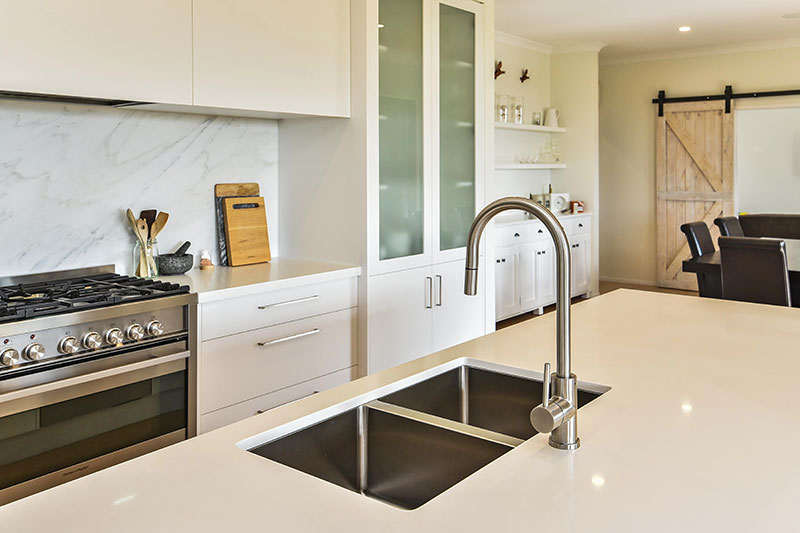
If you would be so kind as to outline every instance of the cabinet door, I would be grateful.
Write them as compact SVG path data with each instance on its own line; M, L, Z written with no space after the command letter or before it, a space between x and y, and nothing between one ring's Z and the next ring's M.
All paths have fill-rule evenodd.
M433 118L432 159L433 187L433 223L434 263L464 258L468 231L482 197L483 140L483 72L475 66L482 64L482 5L476 2L460 0L444 0L433 3Z
M193 0L194 37L194 104L201 106L323 116L349 116L350 86L349 0Z
M572 296L586 293L589 291L591 283L591 252L590 239L588 235L576 235L570 238L572 257Z
M519 246L498 248L496 252L495 267L495 275L496 291L495 295L496 303L496 320L500 320L514 315L519 313L520 305L520 299L518 285L517 260L519 252Z
M519 247L519 288L520 312L526 312L541 306L538 291L539 287L537 281L539 277L538 267L541 265L537 260L539 251L539 244L524 244Z
M552 304L556 301L556 261L554 244L550 241L542 241L537 243L536 258L536 278L538 301L538 306L541 307Z
M424 74L428 64L424 50L427 42L423 36L424 5L422 0L379 0L379 121L379 165L377 194L370 197L377 200L378 213L377 260L374 271L383 272L430 264L429 238L430 220L430 186L427 174L427 121L430 93L427 78Z
M433 351L438 351L475 338L485 333L485 321L484 317L485 307L485 271L482 260L479 266L479 284L477 294L473 296L464 295L465 262L461 261L456 261L433 266L434 284L433 343Z
M192 0L68 0L28 0L22 1L0 0L0 90L176 104L191 104L192 22L191 18Z
M432 339L433 278L430 266L369 277L368 293L369 324L368 328L369 364L368 373L374 373L431 353Z

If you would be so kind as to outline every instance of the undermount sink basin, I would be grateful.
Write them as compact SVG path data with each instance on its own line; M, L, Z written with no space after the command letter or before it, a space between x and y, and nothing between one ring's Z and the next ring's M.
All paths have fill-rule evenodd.
M525 440L537 434L530 422L530 411L542 403L543 384L541 380L464 365L381 398L382 401L494 431ZM586 386L578 386L578 408L597 398L605 391L600 388L588 390Z
M347 489L404 509L416 509L536 434L529 421L530 410L541 403L543 382L540 373L462 358L377 390L356 404L349 402L242 441L238 446L250 452ZM609 387L579 382L578 408L609 391Z

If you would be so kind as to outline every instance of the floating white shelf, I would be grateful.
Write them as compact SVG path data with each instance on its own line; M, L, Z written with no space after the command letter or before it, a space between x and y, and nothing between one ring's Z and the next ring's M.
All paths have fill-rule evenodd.
M495 127L498 129L525 131L545 133L562 133L567 132L565 128L534 125L510 123L495 122Z
M565 163L542 164L535 163L533 164L495 164L495 170L536 170L559 169L567 168Z

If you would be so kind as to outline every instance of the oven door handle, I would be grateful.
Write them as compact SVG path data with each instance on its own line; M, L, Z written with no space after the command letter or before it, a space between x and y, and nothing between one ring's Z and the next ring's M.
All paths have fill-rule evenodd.
M0 417L68 400L137 382L188 369L187 360L190 356L190 352L186 350L175 353L97 371L0 394Z

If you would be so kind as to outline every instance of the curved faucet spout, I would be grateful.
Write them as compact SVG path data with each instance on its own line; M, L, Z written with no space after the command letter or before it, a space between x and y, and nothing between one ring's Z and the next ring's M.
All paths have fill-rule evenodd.
M545 391L542 405L535 407L531 413L531 421L538 432L550 432L549 444L557 449L572 450L579 448L580 441L577 435L577 379L571 371L571 287L570 246L566 233L558 220L552 212L528 199L520 197L505 197L490 203L474 219L468 234L465 279L465 295L475 295L477 291L480 237L489 221L499 213L509 210L520 210L530 213L543 222L554 241L557 262L556 337L557 350L556 359L556 372L549 376L549 362L545 366ZM553 395L549 396L551 382Z
M520 210L530 213L543 222L554 241L557 265L557 295L556 304L557 326L557 350L556 375L560 378L568 378L571 372L571 338L570 333L571 321L570 304L571 306L570 246L566 233L558 220L550 210L526 198L520 197L505 197L497 200L487 205L475 218L468 233L465 279L465 295L475 295L477 290L480 238L487 224L498 214L510 210Z

